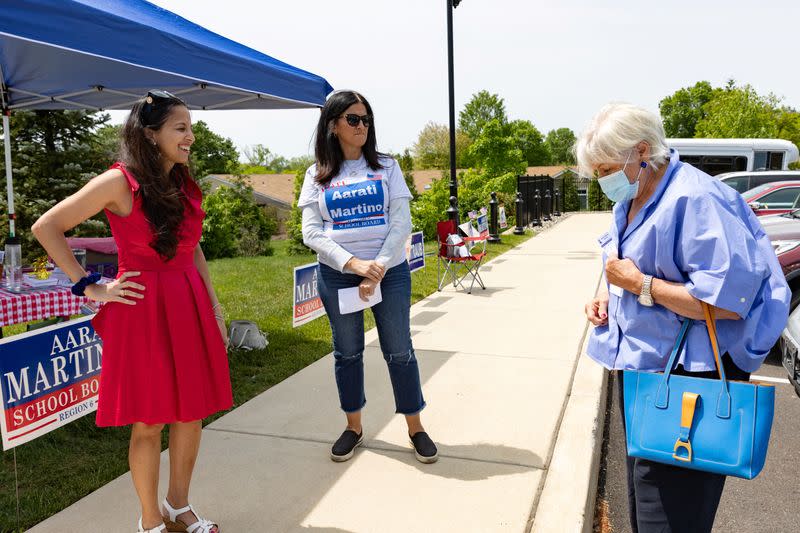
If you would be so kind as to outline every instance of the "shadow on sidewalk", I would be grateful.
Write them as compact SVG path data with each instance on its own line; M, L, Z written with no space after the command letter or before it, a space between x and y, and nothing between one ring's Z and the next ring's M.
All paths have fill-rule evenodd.
M541 464L542 460L538 455L530 451L508 446L485 443L477 443L473 445L447 445L437 443L439 454L439 461L434 464L441 465L452 459L470 461L480 468L469 471L463 469L455 470L446 468L444 469L421 463L414 458L410 446L403 447L381 440L372 440L366 449L373 453L389 458L414 467L423 474L464 481L474 481L485 480L495 476L504 476L515 473L526 472L537 468L532 464ZM496 458L509 455L517 457L522 456L525 463L506 461ZM476 459L476 455L484 459Z
M514 290L514 287L487 287L486 289L482 289L476 284L470 296L474 297L478 297L487 298L499 293L507 291Z
M348 529L340 529L337 527L316 527L312 526L304 527L301 526L298 531L307 531L310 533L356 533L355 531L351 531Z

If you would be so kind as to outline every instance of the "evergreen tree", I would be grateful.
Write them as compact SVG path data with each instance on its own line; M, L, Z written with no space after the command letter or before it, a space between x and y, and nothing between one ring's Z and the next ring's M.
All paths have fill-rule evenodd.
M27 261L44 253L30 232L30 227L41 215L57 203L78 190L92 177L106 170L113 162L116 143L113 130L107 131L103 128L104 135L98 136L97 132L109 119L108 114L83 111L26 111L13 113L10 118L11 132L11 153L14 188L14 201L17 220L16 233L21 237L23 253ZM104 216L100 214L78 226L73 234L85 236L102 236L109 235ZM0 206L3 221L7 220L7 206L6 195L2 195ZM5 159L0 157L0 175L5 175Z
M561 182L561 198L562 206L561 210L564 212L578 211L580 209L580 205L578 193L575 181L576 177L574 173L569 170L562 175Z
M589 211L601 211L604 207L604 195L596 179L590 179L587 194L587 206Z

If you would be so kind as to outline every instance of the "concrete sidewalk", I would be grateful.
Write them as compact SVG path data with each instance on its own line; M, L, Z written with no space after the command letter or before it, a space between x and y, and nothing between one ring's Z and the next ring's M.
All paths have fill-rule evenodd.
M585 359L578 364L586 329L583 306L598 284L601 260L596 239L609 225L610 214L572 215L483 268L487 290L474 289L472 296L449 287L412 306L412 331L428 407L423 413L425 427L440 447L440 462L429 466L418 463L410 449L402 417L394 414L393 394L374 330L367 333L365 364L368 403L364 413L365 444L350 462L338 464L329 459L330 444L344 429L333 376L333 355L328 355L206 427L193 485L192 502L207 518L221 522L223 533L266 532L390 533L395 532L564 532L591 531L597 453L601 437L606 374ZM128 473L30 530L34 532L133 532L139 508ZM162 495L168 470L168 456L162 454Z

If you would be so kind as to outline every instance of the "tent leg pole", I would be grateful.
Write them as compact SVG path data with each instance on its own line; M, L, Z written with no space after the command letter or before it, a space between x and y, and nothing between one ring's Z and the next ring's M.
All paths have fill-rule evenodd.
M4 147L7 193L9 224L9 235L15 236L15 215L13 188L11 154L10 128L9 119L9 113L6 109L3 113L2 121L3 120Z

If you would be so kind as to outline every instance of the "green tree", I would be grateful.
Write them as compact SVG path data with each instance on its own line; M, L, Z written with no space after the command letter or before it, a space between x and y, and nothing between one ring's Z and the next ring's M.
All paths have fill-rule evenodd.
M288 253L295 255L313 253L310 249L304 245L302 233L302 211L297 205L301 193L306 171L306 169L299 169L295 171L294 188L294 199L290 216L286 223L289 242Z
M55 204L78 190L92 177L106 170L114 158L103 143L99 142L95 134L110 119L107 114L82 111L27 111L13 113L10 118L15 211L17 216L16 232L22 239L23 253L27 259L40 255L44 252L31 234L30 228L34 221ZM76 227L74 234L84 236L106 236L108 232L104 216L100 214ZM7 220L7 207L6 194L1 194L0 209L3 213L2 220ZM5 176L5 159L0 157L0 175Z
M477 140L486 124L493 120L497 121L502 125L507 124L507 119L504 101L499 95L490 93L486 89L472 95L471 99L465 106L459 115L459 129L465 133L471 140Z
M778 121L778 137L793 142L796 146L800 146L800 113L791 108L785 107L780 110ZM800 161L790 163L790 168L795 169L800 168Z
M567 165L575 165L575 158L573 148L576 141L576 137L573 131L568 128L559 128L554 130L549 131L544 142L550 156L549 164L556 165L562 164Z
M449 127L429 121L421 131L413 148L414 167L418 169L449 169L450 161ZM456 131L456 149L457 167L464 168L471 140L462 131Z
M523 174L527 167L525 158L521 149L517 147L514 138L508 135L506 126L497 119L493 119L484 126L480 134L470 147L469 153L476 163L477 167L482 171L487 179L498 177L506 173Z
M714 89L708 81L699 81L694 86L682 88L659 102L659 109L667 137L692 138L696 136L697 123L706 117L705 105L709 102L720 89Z
M590 179L587 194L587 206L590 211L603 211L611 209L613 205L603 192L597 180L598 179Z
M239 172L246 175L251 174L277 174L297 171L298 169L306 170L314 161L313 156L300 156L289 159L273 153L265 146L261 144L244 147L244 155L246 162L240 165Z
M527 120L514 120L507 124L508 134L512 139L516 147L520 149L526 162L527 166L531 166L544 165L548 164L551 158L549 150L545 143L542 133L535 127L533 123Z
M567 212L576 211L580 210L580 205L578 193L575 181L577 176L571 171L566 171L561 178L561 201L563 205L562 211Z
M193 124L192 129L195 137L195 141L191 149L190 169L193 176L199 180L210 174L237 174L239 169L239 155L231 139L223 137L213 132L204 121L199 121Z
M267 167L269 162L273 159L273 155L267 147L261 144L258 144L244 147L243 154L248 165L253 166L258 166Z
M254 202L252 188L239 178L233 187L223 186L204 196L203 205L206 216L203 221L203 236L202 245L205 256L210 259L239 256L271 255L272 251L268 241L277 228L277 221L267 216L266 211Z
M730 85L723 90L716 92L712 98L702 107L706 115L698 121L695 133L697 137L713 138L774 138L778 136L779 130L778 120L780 115L779 106L780 100L772 94L761 96L749 85L738 87Z
M391 154L393 158L397 161L402 172L407 185L412 195L412 200L417 198L419 194L416 189L416 186L414 182L413 172L414 168L414 160L409 149L405 149L403 154Z
M290 158L288 162L287 168L284 170L287 171L295 172L301 169L304 173L315 161L314 156L310 155L303 155Z
M94 138L95 151L98 157L97 166L101 168L105 166L109 166L117 160L120 146L120 136L122 125L104 125L97 129Z
M449 206L449 178L446 172L442 171L442 177L433 181L430 189L421 194L411 205L412 224L415 231L422 231L426 239L435 239L437 222L446 219L446 211Z

